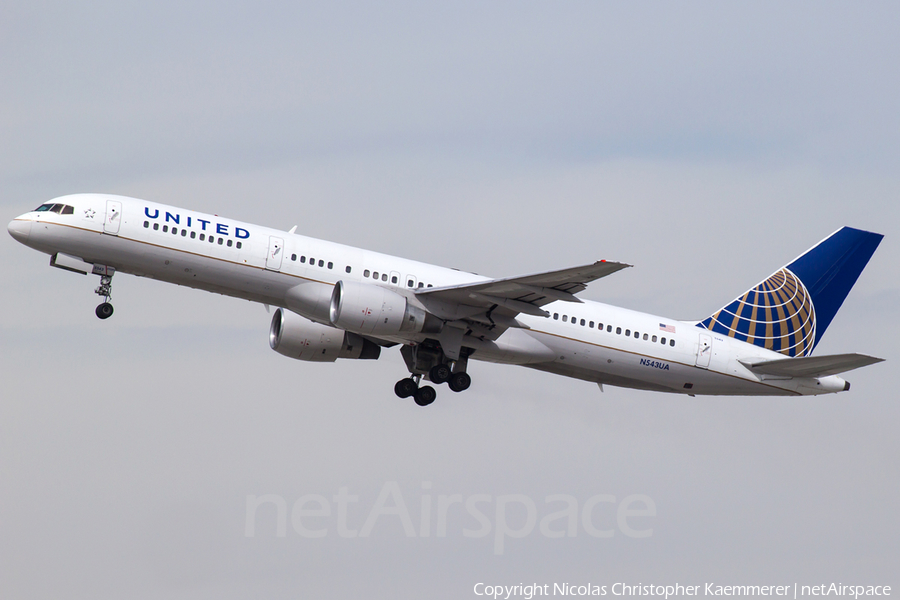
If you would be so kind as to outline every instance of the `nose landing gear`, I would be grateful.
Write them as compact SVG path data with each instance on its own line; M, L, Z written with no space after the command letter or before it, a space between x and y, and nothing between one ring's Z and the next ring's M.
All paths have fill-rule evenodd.
M98 318L102 319L106 319L113 315L114 309L112 305L108 302L104 302L97 306L95 312Z
M101 275L100 284L95 290L95 293L105 298L104 302L97 306L95 313L99 319L104 320L112 316L114 310L112 305L109 301L111 298L111 282L114 271L109 267L105 267L98 265L94 265L94 272Z

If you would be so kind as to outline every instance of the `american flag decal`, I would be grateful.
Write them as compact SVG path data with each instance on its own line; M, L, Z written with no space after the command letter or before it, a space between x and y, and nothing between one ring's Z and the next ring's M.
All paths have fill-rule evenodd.
M676 333L675 326L662 323L659 324L659 329L666 332L671 333Z

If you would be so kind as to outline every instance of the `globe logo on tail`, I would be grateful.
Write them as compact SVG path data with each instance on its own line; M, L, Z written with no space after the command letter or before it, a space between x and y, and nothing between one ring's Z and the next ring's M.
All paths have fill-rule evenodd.
M814 348L816 323L814 307L809 292L797 276L786 268L782 268L771 276L698 325L718 333L778 352L790 357L809 355Z

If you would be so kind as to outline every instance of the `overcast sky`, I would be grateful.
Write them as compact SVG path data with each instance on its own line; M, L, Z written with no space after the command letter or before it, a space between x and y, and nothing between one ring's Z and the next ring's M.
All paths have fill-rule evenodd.
M114 278L115 317L102 323L94 316L96 279L51 269L46 257L0 235L0 595L4 598L468 598L476 583L818 584L900 585L900 518L897 513L900 411L891 378L898 361L900 144L898 7L892 3L635 3L456 2L452 3L194 3L190 2L0 2L0 207L6 221L58 195L87 191L116 193L168 203L498 277L615 258L636 266L591 285L582 296L681 319L702 319L844 224L887 235L818 347L817 353L864 352L889 361L848 374L851 392L820 398L695 398L607 388L514 367L472 363L472 389L453 395L445 386L426 410L393 396L392 385L406 373L396 348L371 361L308 364L278 356L266 345L270 315L259 305L124 275ZM598 494L616 498L597 505L592 518L611 538L591 537L578 519L575 538L550 539L538 529L497 549L497 498L511 495L535 502L538 520L564 506L544 502L549 495L570 495L580 508ZM326 497L332 516L307 520L326 537L306 539L291 526L278 538L274 504L258 509L255 535L246 536L247 497L267 494L283 498L289 510L305 494ZM408 538L399 515L383 515L366 538L339 536L336 497L343 488L360 499L348 509L348 526L359 531L383 490L399 490L417 531ZM437 497L488 495L489 536L467 537L480 523L458 504L450 508L446 537L435 537ZM652 499L657 515L630 521L653 535L632 539L616 523L616 506L632 494ZM525 504L511 502L506 519L513 530L527 522ZM421 498L432 499L431 536L420 536Z

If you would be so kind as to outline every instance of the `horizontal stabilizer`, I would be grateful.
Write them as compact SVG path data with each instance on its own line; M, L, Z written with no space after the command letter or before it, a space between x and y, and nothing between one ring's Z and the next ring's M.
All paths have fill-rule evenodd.
M739 361L755 373L791 377L821 377L833 375L873 364L885 359L854 353L852 354L845 354L790 358L758 361L748 360Z

